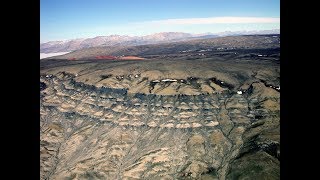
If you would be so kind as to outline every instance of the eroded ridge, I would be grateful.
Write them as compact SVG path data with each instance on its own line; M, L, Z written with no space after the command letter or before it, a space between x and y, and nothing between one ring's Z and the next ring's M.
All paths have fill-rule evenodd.
M225 179L228 173L230 163L243 152L254 135L260 132L259 128L266 122L276 122L271 128L278 127L279 109L279 92L260 82L253 82L246 89L234 90L231 85L224 85L216 79L205 79L201 81L195 77L178 81L181 83L188 82L191 86L201 88L203 84L199 83L211 81L215 85L207 87L213 91L203 91L199 94L190 95L182 94L167 95L159 94L153 94L155 88L165 91L173 83L179 83L168 78L163 83L150 81L145 83L150 93L131 93L126 89L120 89L108 87L98 87L77 82L74 75L62 72L55 75L45 75L40 77L41 129L41 179L56 179L71 178L86 179L90 178L103 179L147 179L153 177L158 177L170 179L207 176L214 178ZM268 143L259 146L268 147Z

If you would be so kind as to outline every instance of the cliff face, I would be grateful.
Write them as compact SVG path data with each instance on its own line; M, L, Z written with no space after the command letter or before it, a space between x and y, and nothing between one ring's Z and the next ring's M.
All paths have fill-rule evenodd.
M273 179L279 179L280 149L280 133L279 129L280 119L280 100L279 69L278 65L241 63L203 61L198 64L203 69L193 69L195 63L187 61L178 65L157 61L151 62L141 61L133 63L129 62L105 62L96 64L95 62L79 62L79 64L42 69L40 79L41 144L40 149L41 179L189 179L259 179L266 177Z

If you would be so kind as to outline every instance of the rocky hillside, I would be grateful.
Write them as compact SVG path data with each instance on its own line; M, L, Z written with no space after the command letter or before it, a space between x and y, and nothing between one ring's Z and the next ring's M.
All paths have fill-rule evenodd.
M248 59L240 62L235 59L224 60L217 58L196 61L180 60L165 61L161 60L115 61L92 61L42 60L40 82L40 135L41 179L220 179L280 179L280 106L280 73L279 64L274 61L256 61Z

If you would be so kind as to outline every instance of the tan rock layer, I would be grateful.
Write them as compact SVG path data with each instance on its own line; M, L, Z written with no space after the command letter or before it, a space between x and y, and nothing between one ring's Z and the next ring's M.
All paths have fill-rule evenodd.
M269 117L275 119L279 118L278 114L279 92L269 89L264 84L248 86L252 88L252 93L239 95L234 92L184 95L133 94L123 89L116 89L83 84L76 81L72 75L63 74L57 76L41 77L40 81L46 84L47 88L41 91L40 107L41 117L41 137L40 162L41 179L91 179L148 179L152 178L167 179L177 179L189 176L198 179L212 171L216 172L216 178L224 179L228 171L229 165L239 154L244 143L243 134L247 137L252 137L248 132L254 122L268 122ZM159 93L165 89L157 88ZM207 85L204 90L210 92ZM263 130L258 130L251 133L256 133Z

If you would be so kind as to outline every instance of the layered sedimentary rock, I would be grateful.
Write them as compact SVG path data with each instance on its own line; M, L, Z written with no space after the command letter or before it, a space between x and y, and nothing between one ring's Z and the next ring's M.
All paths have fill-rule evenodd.
M117 74L113 73L101 76L99 80L88 80L96 83L87 83L76 73L58 71L51 74L43 73L40 77L40 114L41 138L40 151L41 179L180 179L192 178L197 179L240 179L250 176L239 172L250 173L253 167L255 173L253 177L258 179L266 174L278 173L280 158L279 118L280 86L261 80L264 76L273 77L265 73L259 73L253 78L234 83L226 78L219 80L219 76L205 77L188 76L159 78L154 71L149 75L138 73ZM271 164L260 162L258 156L267 159ZM279 175L269 176L276 180Z

